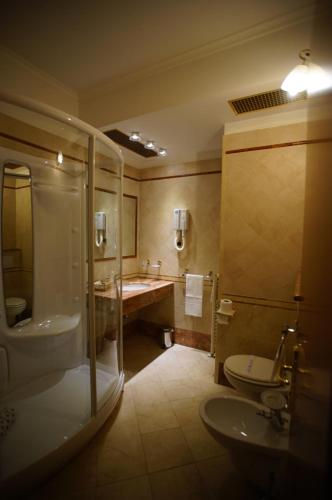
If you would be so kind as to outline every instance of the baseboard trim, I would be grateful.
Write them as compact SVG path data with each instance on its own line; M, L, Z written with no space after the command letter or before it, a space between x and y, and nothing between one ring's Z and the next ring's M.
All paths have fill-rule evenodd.
M137 319L123 326L124 337L135 332L140 334L158 337L161 333L162 329L171 327L173 330L172 339L174 343L210 352L210 335L207 335L200 332L190 330L175 328L169 325L163 325L139 319Z

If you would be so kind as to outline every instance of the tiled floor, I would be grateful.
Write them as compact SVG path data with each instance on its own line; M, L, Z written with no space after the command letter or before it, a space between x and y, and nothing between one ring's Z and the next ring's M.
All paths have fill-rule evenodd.
M30 497L34 500L46 499L53 500L77 499L88 500L187 500L211 499L230 500L255 500L260 497L239 475L231 464L227 451L208 434L201 422L198 412L199 402L210 394L226 392L231 390L213 383L214 361L205 352L177 345L167 350L160 349L152 337L133 335L124 340L124 362L127 380L124 393L116 411L88 447L72 462Z

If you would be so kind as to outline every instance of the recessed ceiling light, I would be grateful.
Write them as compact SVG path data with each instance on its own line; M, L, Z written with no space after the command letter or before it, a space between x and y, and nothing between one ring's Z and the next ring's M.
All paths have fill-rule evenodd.
M144 146L146 149L155 150L155 145L154 141L150 140L147 140Z
M141 141L141 137L139 132L131 132L131 134L129 136L129 140L134 142L138 142Z
M166 157L168 153L167 154L167 149L165 148L159 148L158 153L159 156Z

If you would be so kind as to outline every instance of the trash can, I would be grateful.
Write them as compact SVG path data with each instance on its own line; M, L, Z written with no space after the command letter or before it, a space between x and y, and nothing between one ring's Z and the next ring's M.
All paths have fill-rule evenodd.
M166 349L167 349L173 346L172 337L173 329L170 327L165 327L167 328L163 328L161 338L161 346Z

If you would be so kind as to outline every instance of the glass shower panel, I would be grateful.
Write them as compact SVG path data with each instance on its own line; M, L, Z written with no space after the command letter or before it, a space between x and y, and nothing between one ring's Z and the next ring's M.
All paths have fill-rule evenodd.
M87 307L86 294L87 270L85 261L87 204L86 173L88 166L88 135L71 126L12 104L0 103L0 169L2 200L4 187L4 172L6 171L6 188L15 205L15 189L28 189L18 181L24 167L29 173L32 212L12 209L11 217L16 217L16 227L12 226L11 245L4 247L4 234L2 230L0 297L1 307L9 316L11 283L30 281L33 295L25 296L26 286L17 287L15 295L29 306L25 310L11 312L11 321L7 322L5 313L0 316L0 419L4 410L9 408L12 416L0 441L0 479L4 479L42 458L77 433L90 418L91 410L90 377L90 365L87 350ZM24 258L16 257L25 253L24 237L32 237L32 267L24 266ZM32 217L32 234L30 225L30 236L24 233L25 223L23 218ZM2 202L2 224L10 214Z
M118 156L103 144L97 140L96 144L95 167L95 190L94 194L95 226L94 259L95 309L96 361L97 409L101 407L117 386L122 369L122 356L121 333L122 324L121 303L121 207L122 195L121 170L122 166Z

